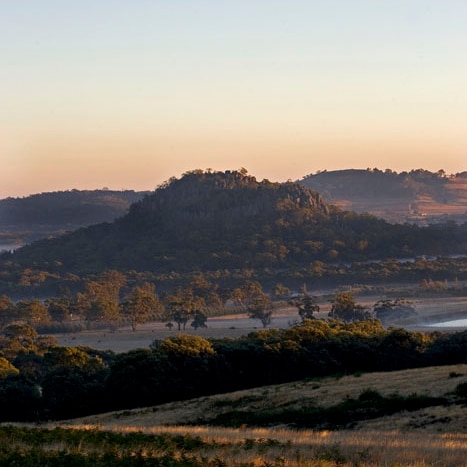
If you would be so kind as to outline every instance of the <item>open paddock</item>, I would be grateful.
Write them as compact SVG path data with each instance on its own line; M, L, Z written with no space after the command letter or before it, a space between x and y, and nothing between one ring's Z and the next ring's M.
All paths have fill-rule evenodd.
M177 325L170 331L163 322L153 322L140 325L134 332L130 326L123 326L115 330L93 330L70 333L56 334L55 337L60 345L67 346L88 346L101 350L111 350L115 352L126 352L133 349L148 347L155 339L160 340L177 333ZM437 329L428 325L432 323L467 318L467 297L447 297L445 298L427 298L414 300L413 304L417 313L416 317L404 320L393 324L394 326L403 327L409 330L431 332ZM237 338L243 335L263 329L260 321L248 318L246 314L237 314L208 318L207 327L196 330L188 324L182 332L208 338ZM272 322L269 328L287 328L301 321L295 308L290 307L274 311ZM375 296L357 300L361 305L371 306L382 297ZM320 303L321 310L317 317L325 319L330 309L330 303ZM450 331L461 330L466 328L450 329ZM446 328L439 328L439 330L446 330Z

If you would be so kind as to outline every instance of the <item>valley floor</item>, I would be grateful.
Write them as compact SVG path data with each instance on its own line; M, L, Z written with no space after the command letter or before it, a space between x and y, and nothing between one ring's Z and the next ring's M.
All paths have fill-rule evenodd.
M129 326L122 327L112 332L108 330L100 330L86 331L70 334L58 334L54 336L61 346L88 346L101 350L112 350L116 352L126 352L136 348L147 347L156 339L160 340L177 333L175 326L171 332L162 322L153 322L138 326L134 333ZM463 318L467 318L467 297L448 297L444 298L422 298L414 300L414 305L418 316L392 324L397 327L403 327L411 331L420 331L431 332L438 329L429 325L433 323ZM261 323L257 320L252 320L244 314L239 314L212 318L207 321L208 328L195 330L188 325L183 333L198 335L205 338L235 338L262 329ZM300 321L296 308L285 308L275 312L270 327L287 328ZM371 307L382 296L371 296L357 301L363 305ZM317 317L326 318L330 310L330 304L325 302L320 304L321 310ZM462 330L466 328L450 329L451 330ZM437 330L446 331L445 327Z

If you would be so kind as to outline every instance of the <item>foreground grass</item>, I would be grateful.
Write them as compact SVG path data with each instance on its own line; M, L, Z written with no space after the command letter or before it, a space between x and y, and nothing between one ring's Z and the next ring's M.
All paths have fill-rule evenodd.
M150 466L173 467L183 466L202 467L281 467L318 466L325 467L338 466L463 466L467 457L467 434L438 435L432 434L415 434L395 432L327 432L297 431L286 429L242 429L178 427L159 427L145 433L128 427L115 431L102 431L94 427L83 428L53 429L14 427L0 427L0 465L41 466Z
M122 411L42 426L0 426L0 465L41 466L109 466L216 467L391 466L423 467L434 466L465 466L467 457L467 365L451 366L328 378L253 389L141 409ZM313 431L304 427L319 426ZM334 429L324 430L323 425ZM214 422L225 426L213 426Z

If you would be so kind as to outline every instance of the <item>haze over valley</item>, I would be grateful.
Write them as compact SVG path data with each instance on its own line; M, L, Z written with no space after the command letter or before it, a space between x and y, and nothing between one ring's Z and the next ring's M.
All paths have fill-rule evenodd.
M213 1L67 2L3 2L0 23L0 332L0 465L102 467L354 467L358 466L451 467L465 465L467 441L467 183L466 2L427 0Z

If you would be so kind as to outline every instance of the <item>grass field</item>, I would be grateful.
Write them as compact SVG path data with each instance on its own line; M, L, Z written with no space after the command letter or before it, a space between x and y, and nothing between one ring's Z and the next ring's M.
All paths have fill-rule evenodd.
M162 460L155 465L278 467L319 466L467 466L467 416L466 401L456 400L453 394L459 385L467 383L467 364L460 365L359 375L283 384L139 409L116 412L44 425L32 430L63 430L40 436L41 442L36 441L33 445L49 452L74 453L85 457L97 452L112 452L114 457L124 460L129 457ZM369 420L363 420L339 430L297 430L285 425L258 427L243 425L229 428L211 425L210 421L234 408L252 414L278 407L300 407L306 410L307 406L330 407L370 390L377 391L383 396L394 394L409 396L414 394L446 397L449 404L410 411L405 411ZM37 439L31 434L10 434L0 431L0 442L27 452L31 445L23 439ZM130 465L109 463L95 465Z
M87 331L71 334L60 334L54 335L61 346L76 346L80 345L89 346L101 350L112 350L116 352L125 352L136 348L147 347L156 339L162 339L175 334L175 330L169 331L163 322L154 322L139 326L134 333L130 326L122 327L113 332L107 331ZM394 324L411 330L418 330L430 332L435 329L428 326L429 323L446 320L467 317L467 297L451 297L431 298L418 298L413 301L418 316ZM207 338L236 338L262 328L261 323L242 314L210 318L207 322L208 328L195 330L187 325L185 333L198 335ZM275 312L270 327L286 328L299 320L296 308L284 308ZM357 302L370 307L383 296L375 295L357 298ZM330 310L330 303L323 298L320 302L321 311L317 317L325 318Z

